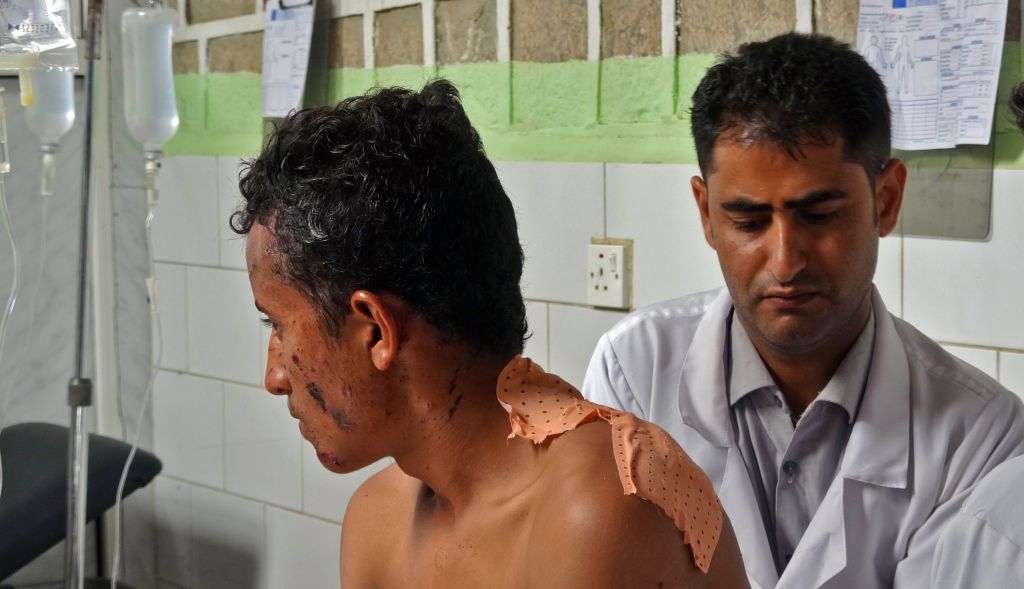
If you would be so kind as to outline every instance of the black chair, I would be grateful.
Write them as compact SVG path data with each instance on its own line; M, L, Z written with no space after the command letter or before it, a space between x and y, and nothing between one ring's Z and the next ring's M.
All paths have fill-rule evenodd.
M3 484L0 500L0 580L5 579L63 539L66 532L66 515L68 427L45 423L22 423L5 428L0 434L0 454L2 458ZM86 517L88 521L93 521L114 504L117 486L131 446L127 443L95 434L89 434L89 463ZM155 455L140 449L135 454L124 488L125 496L146 485L159 474L163 466Z

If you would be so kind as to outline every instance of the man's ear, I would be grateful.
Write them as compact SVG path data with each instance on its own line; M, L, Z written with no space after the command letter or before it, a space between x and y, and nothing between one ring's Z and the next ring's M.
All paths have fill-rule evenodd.
M712 249L716 249L713 233L710 222L709 196L706 182L699 176L693 176L690 181L692 190L700 215L705 238L707 242Z
M898 159L890 159L877 176L875 184L875 196L880 238L888 235L895 229L901 208L907 175L907 170L903 161Z
M352 313L345 321L352 321L352 334L359 346L368 352L370 360L379 371L387 371L396 358L400 345L401 334L397 309L382 298L368 291L358 290L351 295L350 302Z

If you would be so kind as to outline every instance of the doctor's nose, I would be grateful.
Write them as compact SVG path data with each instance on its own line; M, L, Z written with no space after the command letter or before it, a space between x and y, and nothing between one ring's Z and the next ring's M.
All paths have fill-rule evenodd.
M784 284L792 282L806 266L807 261L804 240L798 229L794 228L791 222L787 220L782 220L775 223L767 236L768 258L768 269L778 282Z
M264 380L265 389L270 393L276 395L285 395L290 394L292 389L289 377L287 371L282 363L279 348L280 343L275 332L272 336L268 345L266 370Z

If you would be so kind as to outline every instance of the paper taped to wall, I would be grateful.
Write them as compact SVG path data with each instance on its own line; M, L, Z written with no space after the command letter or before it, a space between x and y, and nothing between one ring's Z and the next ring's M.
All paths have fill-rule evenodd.
M990 142L1008 4L1006 0L861 0L857 39L858 50L877 70L885 82L893 115L893 147L905 150L920 150L950 148L960 144L986 144Z
M306 83L315 11L315 0L307 0L301 3L270 0L266 4L263 49L262 84L263 117L283 117L293 110L301 107Z

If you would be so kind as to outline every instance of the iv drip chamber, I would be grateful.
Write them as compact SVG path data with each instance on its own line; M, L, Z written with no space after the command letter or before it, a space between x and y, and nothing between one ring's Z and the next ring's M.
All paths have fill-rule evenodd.
M129 8L122 15L123 56L124 64L124 108L129 131L143 146L144 152L159 153L164 143L174 135L179 125L179 120L175 99L172 64L172 38L174 25L177 19L174 11L163 6L150 8Z

